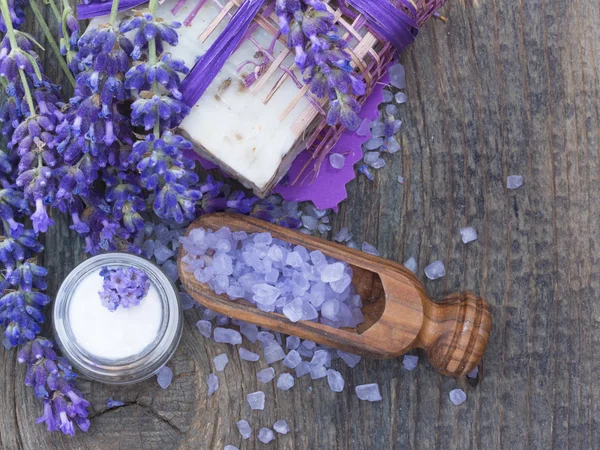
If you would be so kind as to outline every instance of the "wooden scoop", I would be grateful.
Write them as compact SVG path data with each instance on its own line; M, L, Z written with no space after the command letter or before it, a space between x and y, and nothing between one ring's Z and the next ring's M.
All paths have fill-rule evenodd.
M353 271L353 282L364 303L363 312L366 321L355 329L346 328L338 329L311 321L290 322L283 314L263 311L244 300L233 301L226 295L217 295L208 286L196 280L192 272L186 271L181 259L186 253L182 246L179 254L178 265L179 275L185 289L196 301L221 314L348 352L374 358L394 358L414 348L421 348L425 350L432 365L443 374L451 376L464 376L478 365L487 344L491 327L491 316L489 307L483 299L471 293L453 294L436 303L429 298L422 284L409 270L397 263L340 245L246 216L224 213L203 215L193 222L186 231L186 236L193 229L201 227L215 231L225 226L234 231L245 231L249 233L270 232L273 237L311 250L320 250L326 255L349 264Z

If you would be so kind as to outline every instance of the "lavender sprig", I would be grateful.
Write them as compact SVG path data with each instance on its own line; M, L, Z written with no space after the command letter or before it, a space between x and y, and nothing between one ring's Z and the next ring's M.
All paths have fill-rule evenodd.
M103 305L111 311L115 311L120 306L123 308L128 308L139 305L141 301L147 294L150 286L150 282L147 274L142 270L131 267L112 269L104 266L99 273L103 278L103 288L99 293Z
M351 64L351 56L346 50L348 43L338 35L333 16L327 9L324 3L318 0L276 0L276 10L281 32L288 36L288 47L295 51L295 62L304 74L304 81L310 85L311 92L321 98L328 94L330 103L327 119L329 125L341 124L350 130L354 130L361 124L359 119L360 105L356 100L356 96L364 95L366 88L364 82L355 74Z

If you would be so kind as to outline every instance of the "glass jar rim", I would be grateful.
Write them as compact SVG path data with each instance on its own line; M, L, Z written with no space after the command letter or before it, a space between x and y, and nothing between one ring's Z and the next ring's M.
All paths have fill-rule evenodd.
M173 355L181 338L183 323L182 310L178 294L173 283L159 267L144 258L124 252L111 252L94 256L77 265L67 276L59 288L53 308L53 329L56 341L62 353L81 375L92 380L110 384L127 384L141 381L155 374ZM110 359L96 356L85 350L75 339L70 324L69 309L73 294L80 281L90 274L104 266L113 267L135 267L146 272L151 282L159 293L162 309L161 324L155 340L137 355L124 358Z

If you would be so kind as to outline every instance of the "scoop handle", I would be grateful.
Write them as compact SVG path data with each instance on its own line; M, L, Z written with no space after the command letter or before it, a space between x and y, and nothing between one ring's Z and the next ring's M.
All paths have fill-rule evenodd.
M468 292L448 296L436 303L427 297L423 299L423 310L424 314L422 326L415 343L416 347L424 349L432 366L443 374L456 377L465 375L472 371L479 363L486 348L491 330L491 311L484 299Z

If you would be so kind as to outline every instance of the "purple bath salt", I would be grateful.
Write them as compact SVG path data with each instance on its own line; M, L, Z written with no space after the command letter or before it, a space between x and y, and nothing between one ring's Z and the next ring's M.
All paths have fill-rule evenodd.
M356 386L355 391L359 399L368 401L373 402L383 400L380 393L378 384L372 383L373 384L368 384Z
M173 377L173 374L172 369L166 366L162 366L157 372L157 381L161 388L163 389L167 389L170 385L172 381Z
M255 343L257 339L258 333L258 328L256 325L250 324L243 324L240 326L240 330L241 334L245 336L250 342Z
M206 320L199 320L196 324L201 334L205 337L210 339L212 335L212 324L210 321Z
M321 365L309 365L309 370L311 377L313 380L322 378L326 376L327 374L327 369L325 366Z
M218 390L219 386L219 381L217 376L213 373L211 373L208 377L207 383L208 385L208 394L209 398L211 396Z
M310 372L310 364L306 361L302 361L297 365L295 369L297 378L301 378L302 377Z
M303 361L299 353L295 350L291 350L287 355L283 361L283 364L287 367L293 369L297 367L299 363Z
M272 341L266 345L263 350L263 354L268 365L278 361L283 360L286 356L284 351L277 341Z
M241 359L247 361L254 362L259 360L260 358L261 357L257 354L246 349L242 347L239 347L238 351Z
M465 402L467 398L465 392L460 389L455 389L451 391L450 390L449 396L452 403L457 406Z
M246 420L241 420L236 423L236 425L241 435L244 440L250 438L252 434L252 430L249 424Z
M473 379L477 378L479 371L479 366L476 366L472 371L467 374L467 378L468 377L472 379Z
M463 243L467 244L468 243L476 240L478 237L477 231L472 227L466 227L460 229L460 232Z
M270 442L275 439L274 432L271 430L267 428L261 428L259 431L258 435L258 439L262 442L266 444Z
M275 336L272 333L263 331L257 333L257 340L260 342L263 347L275 340Z
M224 450L239 450L239 448L232 445L225 445Z
M446 274L445 267L443 261L438 260L428 265L424 270L426 276L431 280L435 280L444 277Z
M403 365L404 369L410 371L414 370L417 366L419 360L418 356L412 355L404 355L403 361Z
M275 376L275 370L271 367L262 370L257 373L257 377L262 384L267 383L273 380Z
M331 363L331 359L329 355L329 352L325 350L318 350L314 352L314 355L310 363L311 366L324 366L328 367Z
M344 352L338 349L337 353L340 358L351 368L353 368L361 361L361 357L360 356Z
M215 342L223 343L227 343L233 345L238 345L242 343L242 339L241 335L238 331L231 329L217 327L214 331L214 338Z
M291 389L294 385L294 377L291 375L286 373L282 373L278 378L277 383L276 385L277 389L284 391Z
M289 425L288 424L285 420L277 420L273 426L273 428L277 433L286 435L285 434L289 433L290 429Z
M265 396L264 392L260 391L256 391L258 392L251 393L247 395L247 400L252 410L264 410Z
M410 257L410 258L406 260L403 264L406 268L414 273L418 272L417 271L417 263L414 257Z
M343 168L345 164L345 156L341 154L337 153L331 153L329 157L329 160L331 165L334 169L338 169L338 170Z
M296 350L300 344L300 340L298 337L294 336L288 336L286 339L286 347L290 350Z
M216 371L223 371L229 361L227 354L223 353L221 354L216 356L213 360L214 365Z
M363 252L371 254L375 256L380 256L380 252L372 245L364 241L361 248Z
M523 177L519 175L512 175L507 177L507 188L510 189L516 189L522 186L523 184Z
M330 368L327 372L327 378L330 389L334 392L342 392L344 388L345 382L340 372L336 371Z

